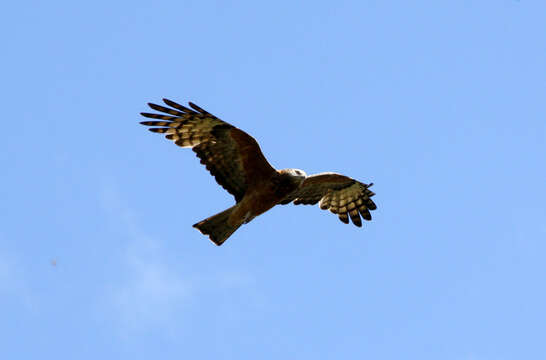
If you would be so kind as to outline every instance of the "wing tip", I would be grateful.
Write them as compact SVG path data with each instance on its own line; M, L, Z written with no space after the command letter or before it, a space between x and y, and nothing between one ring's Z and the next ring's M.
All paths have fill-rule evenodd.
M210 114L207 111L202 108L198 106L194 103L190 101L188 104L191 108L198 112L202 114Z

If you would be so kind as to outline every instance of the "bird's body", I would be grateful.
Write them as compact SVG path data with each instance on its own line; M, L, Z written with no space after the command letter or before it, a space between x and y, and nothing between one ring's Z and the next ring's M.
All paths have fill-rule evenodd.
M173 116L159 114L141 113L146 117L163 120L164 121L145 121L140 124L151 126L150 131L166 134L166 137L182 147L191 147L220 185L235 197L236 203L233 207L193 225L219 246L243 224L262 214L278 204L315 204L320 201L320 207L337 214L343 223L348 223L349 216L355 225L362 226L360 216L367 220L372 220L369 211L377 208L371 198L375 194L367 188L371 186L339 174L325 173L308 176L301 170L295 169L276 170L268 162L262 153L256 140L243 131L221 120L190 102L190 109L164 98L164 102L173 108L168 108L154 104L148 104L153 109Z
M234 218L239 218L241 215L247 223L257 216L262 214L281 202L284 198L297 189L305 178L292 175L285 170L277 171L271 176L257 179L256 183L248 189L246 194L238 204L237 210L233 214Z

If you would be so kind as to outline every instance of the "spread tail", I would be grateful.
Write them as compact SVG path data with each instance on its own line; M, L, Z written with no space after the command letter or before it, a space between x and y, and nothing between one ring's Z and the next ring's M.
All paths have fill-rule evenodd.
M205 235L209 235L209 237L215 244L219 246L223 244L225 240L235 232L242 224L242 222L234 226L228 225L228 219L235 208L235 206L230 208L210 217L203 220L193 225L193 227L197 228L201 233Z

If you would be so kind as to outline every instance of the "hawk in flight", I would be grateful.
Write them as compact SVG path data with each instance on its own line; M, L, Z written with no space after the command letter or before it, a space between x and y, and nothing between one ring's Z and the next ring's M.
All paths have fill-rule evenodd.
M140 122L149 127L150 131L163 134L177 145L183 147L190 147L220 185L235 197L236 204L230 208L193 225L219 246L241 226L278 204L285 204L289 203L311 205L319 203L321 209L328 209L339 217L342 222L348 224L350 218L355 226L362 227L361 217L367 220L371 220L370 210L375 210L376 206L371 197L375 195L369 188L372 184L366 184L343 175L332 173L323 173L307 176L304 171L297 169L289 169L277 170L268 163L255 139L243 131L225 122L190 102L188 108L167 99L162 99L168 107L149 103L150 108L165 114L151 113L141 113L142 116L157 120Z

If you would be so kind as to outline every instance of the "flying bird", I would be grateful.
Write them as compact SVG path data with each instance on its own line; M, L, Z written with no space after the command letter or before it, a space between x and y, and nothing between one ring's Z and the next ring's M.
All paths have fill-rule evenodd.
M277 170L271 166L262 153L256 140L245 132L225 122L189 101L189 108L167 99L162 99L168 107L149 103L149 108L165 114L151 113L140 113L145 117L158 120L141 122L142 125L150 126L149 131L162 134L179 146L192 148L202 163L221 186L234 196L236 204L228 209L192 225L208 237L218 246L222 245L239 227L278 204L284 205L289 203L309 205L319 204L320 208L324 210L328 209L339 217L342 222L348 224L350 218L355 226L362 227L361 217L366 220L371 220L370 210L376 210L376 205L371 198L375 194L368 188L374 184L366 184L340 174L329 172L307 176L304 171L297 169L289 169Z

